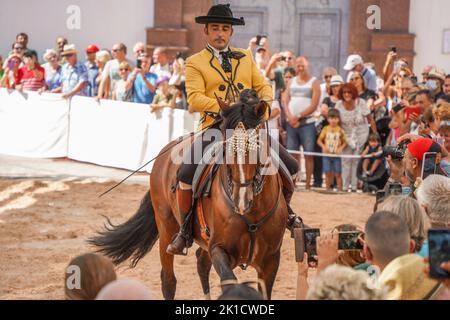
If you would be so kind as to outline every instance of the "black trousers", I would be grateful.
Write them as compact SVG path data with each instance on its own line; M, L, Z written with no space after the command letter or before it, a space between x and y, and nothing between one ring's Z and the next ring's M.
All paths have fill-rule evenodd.
M191 146L188 153L185 155L184 160L178 172L177 176L178 180L188 185L192 185L196 169L198 165L198 160L200 159L195 159L195 150L200 150L196 148L201 148L202 154L208 145L217 141L214 140L210 141L206 141L203 139L203 135L207 134L208 130L213 129L218 129L218 127L212 127L205 131L201 136L197 138ZM273 144L278 144L279 156L281 160L286 166L291 175L297 174L299 167L297 160L290 155L284 147L275 140L271 140L272 146L276 151L276 146Z

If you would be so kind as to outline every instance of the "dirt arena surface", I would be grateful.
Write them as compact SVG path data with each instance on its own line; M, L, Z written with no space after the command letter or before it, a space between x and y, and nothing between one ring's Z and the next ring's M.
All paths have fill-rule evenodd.
M69 181L65 180L53 181L37 180L0 180L0 299L64 299L64 286L63 282L65 269L71 258L83 253L93 251L84 241L102 227L104 219L101 215L109 216L113 223L121 223L133 215L147 189L144 185L123 185L101 198L97 196L114 184L113 182L101 183L86 179ZM341 223L353 223L363 226L367 218L371 214L375 198L369 195L359 194L332 195L313 191L309 192L297 192L293 199L293 207L311 227L318 227L326 231ZM297 268L294 255L294 242L286 232L282 248L281 261L273 291L273 299L295 299ZM175 270L178 281L176 299L204 299L196 269L195 244L187 257L175 257ZM135 278L145 283L153 292L158 299L162 299L160 287L160 265L157 243L152 251L133 270L123 265L116 270L119 278ZM213 269L211 275L211 297L216 299L220 293L219 278ZM239 268L235 270L239 280L256 280L256 272L252 269L243 272Z

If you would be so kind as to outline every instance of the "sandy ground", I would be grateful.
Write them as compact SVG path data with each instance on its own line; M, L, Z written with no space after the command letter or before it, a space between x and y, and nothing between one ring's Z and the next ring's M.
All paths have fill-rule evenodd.
M0 299L64 299L64 287L63 282L65 269L70 259L78 255L93 250L84 241L102 227L104 219L101 215L107 215L116 223L125 221L135 212L141 199L146 191L146 187L141 185L123 185L111 193L101 198L97 197L114 183L99 183L87 179L78 181L58 180L47 181L41 180L0 180ZM297 192L294 197L293 207L304 219L308 225L328 230L341 223L354 223L363 226L372 209L375 200L372 196L360 194L331 195L312 191L313 192ZM282 248L282 258L273 291L273 299L295 299L296 269L294 253L294 242L286 232ZM186 257L177 257L175 261L175 270L178 281L176 299L203 299L201 287L196 271L195 246ZM123 266L116 269L120 278L135 278L145 283L153 292L157 298L162 299L160 287L160 262L156 243L153 250L133 269ZM220 295L219 279L213 270L211 276L211 294L213 299ZM256 280L256 272L251 269L242 272L239 268L235 270L239 280Z

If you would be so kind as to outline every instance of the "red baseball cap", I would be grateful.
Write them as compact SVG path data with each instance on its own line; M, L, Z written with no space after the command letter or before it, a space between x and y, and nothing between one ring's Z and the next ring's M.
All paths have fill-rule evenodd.
M407 148L410 153L417 159L422 162L423 158L423 157L426 152L440 152L441 148L439 144L428 138L422 138L414 141L409 144L408 144Z
M96 46L97 45L92 44L90 45L86 48L86 52L89 53L95 53L101 50Z

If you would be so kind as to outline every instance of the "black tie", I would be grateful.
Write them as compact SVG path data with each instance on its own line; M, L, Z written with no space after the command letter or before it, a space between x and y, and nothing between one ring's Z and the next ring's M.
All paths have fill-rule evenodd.
M230 51L224 51L220 52L220 54L222 57L222 63L221 65L224 71L228 73L228 72L232 72L232 67L230 63L231 54Z

